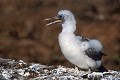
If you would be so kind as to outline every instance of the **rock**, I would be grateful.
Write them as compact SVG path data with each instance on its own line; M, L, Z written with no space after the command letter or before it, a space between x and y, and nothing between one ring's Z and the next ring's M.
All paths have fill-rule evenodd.
M87 71L76 70L76 67L75 69L71 68L65 68L64 66L60 66L54 67L56 66L51 66L43 65L39 63L27 63L21 60L17 61L10 59L4 59L0 58L0 79L5 80L82 80L82 79L86 80L84 79L88 80L86 79L93 80L119 80L120 78L120 71L117 71L109 70L109 72L103 72L105 73L97 72L89 73L89 75ZM86 75L86 77L82 77L85 75Z

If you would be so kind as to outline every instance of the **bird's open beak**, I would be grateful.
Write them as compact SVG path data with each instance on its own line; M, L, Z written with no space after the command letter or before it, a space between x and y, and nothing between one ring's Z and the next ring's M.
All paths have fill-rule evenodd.
M43 21L50 21L44 26L48 26L55 23L61 23L62 21L62 19L57 16L56 16L52 18L47 18Z

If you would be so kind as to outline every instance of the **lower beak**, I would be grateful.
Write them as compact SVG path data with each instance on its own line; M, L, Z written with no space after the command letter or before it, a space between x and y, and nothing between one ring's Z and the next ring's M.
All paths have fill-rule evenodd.
M58 16L56 16L52 18L47 18L43 21L50 21L44 26L49 26L49 25L57 23L61 23L62 22L62 18L61 20Z

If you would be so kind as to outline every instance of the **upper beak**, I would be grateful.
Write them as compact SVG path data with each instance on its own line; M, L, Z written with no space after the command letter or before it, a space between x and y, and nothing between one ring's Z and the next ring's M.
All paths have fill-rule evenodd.
M43 21L50 21L44 26L48 26L52 24L62 22L62 19L57 16L51 18L47 18Z

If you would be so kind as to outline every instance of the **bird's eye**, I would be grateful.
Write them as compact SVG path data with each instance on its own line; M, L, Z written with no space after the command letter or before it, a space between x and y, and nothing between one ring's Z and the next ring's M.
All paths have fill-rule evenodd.
M64 18L64 15L58 15L59 18Z

